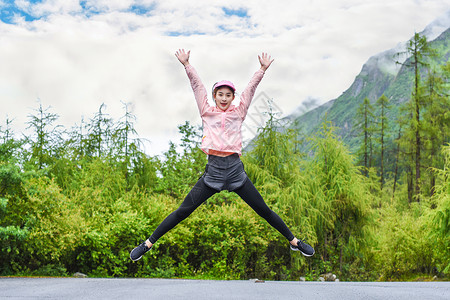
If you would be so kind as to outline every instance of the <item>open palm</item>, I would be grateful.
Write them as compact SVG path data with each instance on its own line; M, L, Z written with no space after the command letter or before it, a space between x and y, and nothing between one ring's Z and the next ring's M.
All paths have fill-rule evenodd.
M268 69L271 64L274 60L275 59L271 59L271 56L266 53L263 52L261 56L258 55L258 59L259 59L261 65L261 69L265 70L264 71Z

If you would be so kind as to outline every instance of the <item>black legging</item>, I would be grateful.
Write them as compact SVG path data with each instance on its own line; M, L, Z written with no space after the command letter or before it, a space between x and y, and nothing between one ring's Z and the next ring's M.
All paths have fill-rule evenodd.
M167 217L163 221L155 230L149 239L149 240L153 245L162 236L191 214L198 207L218 191L207 186L201 177L186 197L178 209L173 212ZM281 233L285 237L290 241L294 240L294 236L287 226L279 216L267 206L262 197L251 181L247 179L243 186L233 191L236 193L260 216L264 218L267 222Z

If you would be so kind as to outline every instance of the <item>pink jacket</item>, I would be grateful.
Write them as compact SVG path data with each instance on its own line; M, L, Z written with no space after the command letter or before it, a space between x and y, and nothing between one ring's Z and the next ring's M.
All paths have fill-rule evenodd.
M240 102L238 106L231 105L225 112L215 106L209 106L207 92L196 71L190 64L185 69L191 84L201 117L203 124L203 136L201 146L202 151L208 154L216 152L229 153L235 153L242 154L242 141L241 128L246 116L256 89L263 77L265 71L258 70L253 76L245 89L240 96Z

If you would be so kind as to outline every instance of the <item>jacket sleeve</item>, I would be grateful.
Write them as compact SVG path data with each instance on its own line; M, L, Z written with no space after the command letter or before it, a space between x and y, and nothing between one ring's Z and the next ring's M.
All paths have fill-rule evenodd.
M206 112L209 107L206 89L205 88L202 82L195 69L190 65L188 65L185 69L188 77L190 81L191 87L192 87L199 111L201 116Z
M259 70L254 73L254 74L247 86L241 94L240 99L240 103L238 107L239 114L242 119L243 120L244 120L246 116L251 103L255 93L257 87L262 79L264 75L264 71L260 70Z

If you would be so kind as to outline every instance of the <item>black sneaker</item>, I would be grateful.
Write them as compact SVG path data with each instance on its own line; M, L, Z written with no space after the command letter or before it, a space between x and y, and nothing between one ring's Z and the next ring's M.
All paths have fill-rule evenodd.
M131 260L136 261L140 259L144 254L150 250L151 250L152 247L149 248L144 241L143 243L134 248L130 253L130 256Z
M291 250L295 251L299 251L305 256L309 257L314 255L315 251L312 246L311 246L307 244L301 240L298 240L297 246L293 246L291 243L290 246Z

